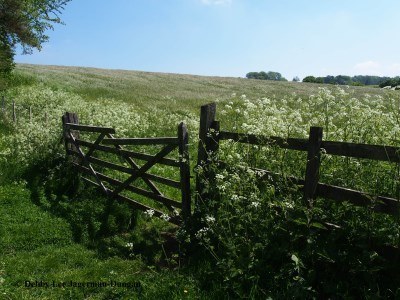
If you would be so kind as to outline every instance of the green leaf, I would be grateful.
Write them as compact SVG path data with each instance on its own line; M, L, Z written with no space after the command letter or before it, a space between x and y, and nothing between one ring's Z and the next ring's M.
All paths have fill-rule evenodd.
M300 264L299 263L299 258L294 254L292 254L291 259L291 260L295 262L296 265Z
M322 223L316 222L312 222L311 225L313 227L322 229L326 229L326 228Z

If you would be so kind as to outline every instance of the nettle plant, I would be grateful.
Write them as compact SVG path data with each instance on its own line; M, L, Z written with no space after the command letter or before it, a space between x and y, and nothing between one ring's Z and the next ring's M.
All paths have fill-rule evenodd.
M198 218L193 236L209 255L212 262L210 267L204 269L208 283L212 278L234 297L306 297L344 295L351 297L384 296L394 296L399 294L400 279L393 267L396 263L388 261L378 254L372 245L398 245L400 241L399 221L394 218L348 204L333 203L323 199L317 199L311 203L305 201L299 187L286 180L285 175L303 178L306 159L304 154L275 147L243 145L232 141L221 142L218 153L214 153L209 164L198 168L197 173L204 187L197 208ZM218 104L224 107L219 118L225 130L256 134L306 138L310 126L321 126L325 129L325 139L365 143L377 143L399 146L399 99L367 96L363 99L355 99L343 89L330 90L321 89L317 95L304 100L292 95L281 100L269 98L250 100L243 96ZM323 180L328 183L339 183L377 194L386 194L399 198L399 165L389 166L384 163L368 163L359 160L334 158L323 154ZM253 167L274 171L283 175L283 179L269 177ZM340 226L334 229L327 227L330 222ZM380 184L378 178L383 176L386 184Z

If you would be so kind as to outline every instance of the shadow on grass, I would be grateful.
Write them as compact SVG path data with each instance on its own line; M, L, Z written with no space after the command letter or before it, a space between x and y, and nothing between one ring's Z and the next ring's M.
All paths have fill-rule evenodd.
M176 227L166 226L163 221L151 221L139 216L139 212L127 204L108 199L96 189L82 184L77 174L63 158L46 163L42 163L30 168L25 174L24 178L27 182L27 186L30 191L32 203L50 213L67 221L72 231L74 241L98 252L99 257L104 259L115 256L127 258L135 258L139 257L147 264L162 268L167 267L173 268L177 266L180 255L179 250L179 244L175 236Z

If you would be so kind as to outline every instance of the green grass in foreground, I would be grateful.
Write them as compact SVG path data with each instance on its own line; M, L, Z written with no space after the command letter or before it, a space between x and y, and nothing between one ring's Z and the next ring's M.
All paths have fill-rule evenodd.
M195 281L186 274L166 269L156 271L154 267L146 265L139 259L125 259L118 257L99 258L97 251L89 250L84 246L73 242L70 226L65 220L53 216L34 204L30 200L30 193L23 184L13 184L0 187L0 212L1 216L0 239L0 299L135 299L139 297L146 299L192 299L201 295ZM135 284L140 283L141 287L139 291L132 287L110 287L112 281L114 282ZM26 281L48 283L50 287L26 287ZM100 287L92 286L91 282L98 283L107 283L108 287ZM89 286L80 287L76 285L89 283ZM56 286L65 282L66 287Z

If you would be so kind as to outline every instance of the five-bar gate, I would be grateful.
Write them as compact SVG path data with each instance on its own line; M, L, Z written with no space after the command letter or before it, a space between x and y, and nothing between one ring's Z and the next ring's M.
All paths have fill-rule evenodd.
M82 173L91 177L82 177L85 181L96 186L108 197L124 201L137 208L144 211L150 211L153 215L164 218L173 223L178 225L190 216L191 212L190 181L190 174L187 126L183 123L179 124L177 136L173 137L129 138L114 138L115 131L113 128L94 126L80 125L76 114L67 112L62 118L63 126L63 132L67 154L74 156L72 164L75 168ZM148 172L158 164L179 168L179 180L168 178ZM157 146L162 148L155 154L150 154L128 149L124 146L136 146L140 147L147 146ZM180 190L180 200L173 199L165 195L160 189L161 185ZM164 210L154 208L140 201L132 199L132 194L140 195L142 199L147 198L162 204ZM124 179L116 179L99 171L100 168L110 170L112 175L120 173L125 175ZM81 135L88 133L97 136L94 141L82 140ZM166 157L177 149L180 156L175 159ZM104 155L100 157L95 157L94 153L103 154L114 154L114 160L110 161L110 155ZM124 163L115 163L115 156ZM177 215L176 207L181 210ZM141 166L138 161L144 161Z

